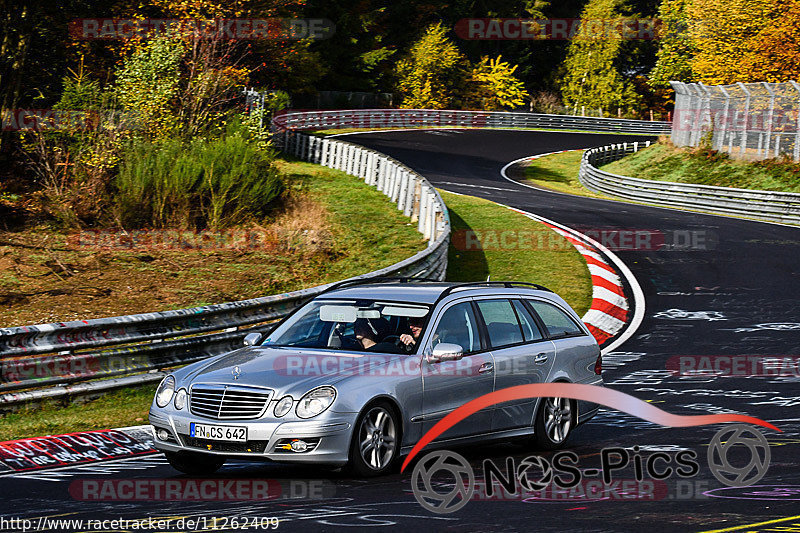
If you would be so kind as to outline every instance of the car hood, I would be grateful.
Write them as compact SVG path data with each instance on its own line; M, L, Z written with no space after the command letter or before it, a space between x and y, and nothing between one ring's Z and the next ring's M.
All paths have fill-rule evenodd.
M341 352L307 349L301 349L258 346L243 348L199 364L182 377L181 385L188 386L194 383L218 383L236 385L267 387L275 390L276 394L303 393L316 386L326 384L333 384L350 376L369 374L379 374L379 368L387 365L393 360L409 357L404 355Z

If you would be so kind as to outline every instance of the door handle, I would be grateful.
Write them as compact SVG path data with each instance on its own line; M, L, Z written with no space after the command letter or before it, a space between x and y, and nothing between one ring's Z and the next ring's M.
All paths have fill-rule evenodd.
M494 367L492 363L486 362L488 363L484 363L479 367L478 372L480 374L490 372L492 372Z
M545 363L548 359L548 355L545 353L540 353L535 356L534 361L536 363L540 364Z

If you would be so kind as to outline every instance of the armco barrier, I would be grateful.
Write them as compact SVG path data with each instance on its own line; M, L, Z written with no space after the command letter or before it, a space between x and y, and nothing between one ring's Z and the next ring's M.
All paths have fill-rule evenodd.
M246 333L271 329L269 322L280 318L326 289L329 285L322 286L271 296L188 309L77 321L0 329L0 357L2 361L0 408L28 401L111 389L160 380L161 374L153 371L192 362L237 348ZM387 276L415 277L442 280L446 272L450 225L445 205L437 191L423 177L391 158L377 152L342 141L312 137L303 133L288 132L286 148L298 157L355 175L377 188L392 200L403 213L417 223L419 231L429 241L426 249L401 262L353 279Z
M800 194L743 189L647 180L613 174L597 168L603 165L612 162L649 145L650 141L638 143L622 143L591 149L584 152L581 163L579 177L583 185L596 192L648 204L686 209L717 214L723 214L774 222L800 224Z
M289 112L273 118L273 131L299 130L320 130L338 128L364 128L368 129L383 128L450 127L503 129L508 128L598 131L633 133L656 135L671 133L671 125L667 122L620 119L566 115L552 115L531 113L442 110L394 109L367 109L363 110L344 110Z

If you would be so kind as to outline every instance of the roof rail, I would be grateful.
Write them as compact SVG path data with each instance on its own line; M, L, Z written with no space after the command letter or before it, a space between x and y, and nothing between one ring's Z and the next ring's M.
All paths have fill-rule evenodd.
M526 282L498 281L479 281L477 282L469 282L461 283L448 287L441 293L437 299L437 303L457 289L465 288L494 287L512 288L515 286L524 286L538 290L553 292L551 289L538 284Z
M344 280L334 284L321 293L319 294L324 294L329 292L347 287L365 284L393 282L407 283L414 282L439 282L436 280L423 278L403 277L374 277L372 278L364 278Z

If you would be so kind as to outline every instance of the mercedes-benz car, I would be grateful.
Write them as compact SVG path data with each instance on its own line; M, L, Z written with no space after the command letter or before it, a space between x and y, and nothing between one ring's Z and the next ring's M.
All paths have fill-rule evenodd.
M384 475L440 419L468 401L511 386L549 381L602 385L600 347L577 315L561 297L539 285L511 282L449 283L411 280L342 281L293 312L268 333L246 335L243 348L177 369L160 382L149 415L155 430L155 445L178 471L194 474L210 473L220 468L228 458L262 459L283 462L348 466L358 476ZM499 439L525 438L542 449L561 448L574 428L596 414L597 405L563 398L542 398L507 402L478 411L443 433L430 446L448 446Z

